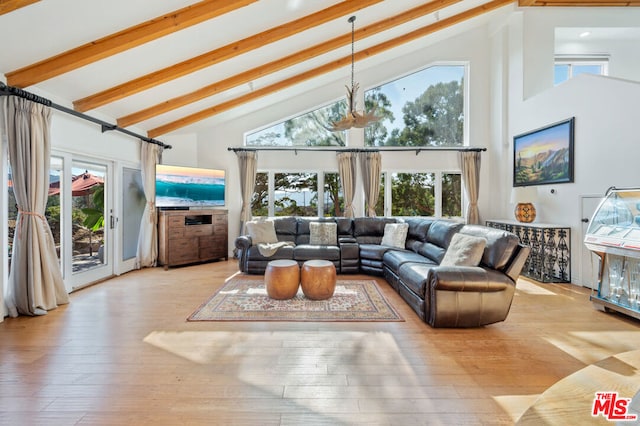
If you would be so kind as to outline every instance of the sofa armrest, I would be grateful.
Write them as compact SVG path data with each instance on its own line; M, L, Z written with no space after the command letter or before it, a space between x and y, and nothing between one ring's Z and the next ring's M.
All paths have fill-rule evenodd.
M250 236L246 235L244 235L236 238L235 243L235 247L240 250L246 250L250 248L252 244L252 240Z
M438 266L429 271L429 281L430 288L434 290L447 291L472 292L497 292L505 290L509 286L514 284L510 277L498 271L486 269L480 267L458 266Z

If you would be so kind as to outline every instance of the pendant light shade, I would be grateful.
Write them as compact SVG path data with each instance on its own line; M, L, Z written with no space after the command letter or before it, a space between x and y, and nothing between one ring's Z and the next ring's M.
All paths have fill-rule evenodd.
M382 118L375 115L375 107L371 112L357 111L356 105L357 93L360 84L354 82L354 48L355 36L354 23L357 17L351 16L348 20L351 25L351 87L345 86L347 90L347 98L348 110L346 114L342 119L330 123L330 131L343 131L352 128L363 128L374 122L378 121Z

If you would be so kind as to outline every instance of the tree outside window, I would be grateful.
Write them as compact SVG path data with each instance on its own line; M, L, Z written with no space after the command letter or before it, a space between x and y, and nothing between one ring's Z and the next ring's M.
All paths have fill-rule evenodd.
M317 173L274 173L274 216L317 216Z
M464 143L464 80L465 68L462 64L450 66L434 66L377 87L365 92L365 104L368 110L375 109L383 119L365 129L365 145L370 146L458 146Z
M435 173L391 173L391 211L393 216L435 216Z

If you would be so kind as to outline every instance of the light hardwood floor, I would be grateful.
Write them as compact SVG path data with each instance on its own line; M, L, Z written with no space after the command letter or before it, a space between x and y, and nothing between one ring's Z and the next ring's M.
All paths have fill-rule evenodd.
M255 424L259 425L372 424L511 424L534 402L538 395L558 381L592 363L618 353L640 348L640 322L623 316L597 311L588 300L588 291L569 284L542 284L520 278L510 315L505 322L477 329L434 329L423 323L383 280L377 279L384 294L407 321L403 322L347 323L281 322L186 322L186 318L238 270L235 260L171 269L156 268L132 272L71 294L71 302L42 317L7 319L0 326L0 424L30 425L100 425Z

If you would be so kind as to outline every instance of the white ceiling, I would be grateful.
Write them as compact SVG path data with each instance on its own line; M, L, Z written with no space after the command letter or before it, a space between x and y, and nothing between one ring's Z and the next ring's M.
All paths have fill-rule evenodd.
M25 89L50 98L56 102L69 106L75 101L115 86L329 7L341 1L337 0L260 0L242 8L44 81ZM0 16L0 73L5 74L133 26L199 2L192 0L135 1L129 0L57 0L40 1ZM356 14L356 30L430 1L416 0L387 0L206 68L87 112L91 115L116 119L155 105L333 38L351 32L347 17ZM134 130L144 132L172 122L186 116L349 55L350 45L325 54L226 91L136 124ZM348 79L350 70L347 66L252 102L241 105L227 112L178 129L174 133L191 133L213 126L221 121L239 117L263 107L320 87L329 80ZM513 9L513 4L441 31L356 64L356 74L413 50L419 49L448 35L452 35L480 25ZM356 42L356 52L483 4L489 0L464 0L439 11Z

